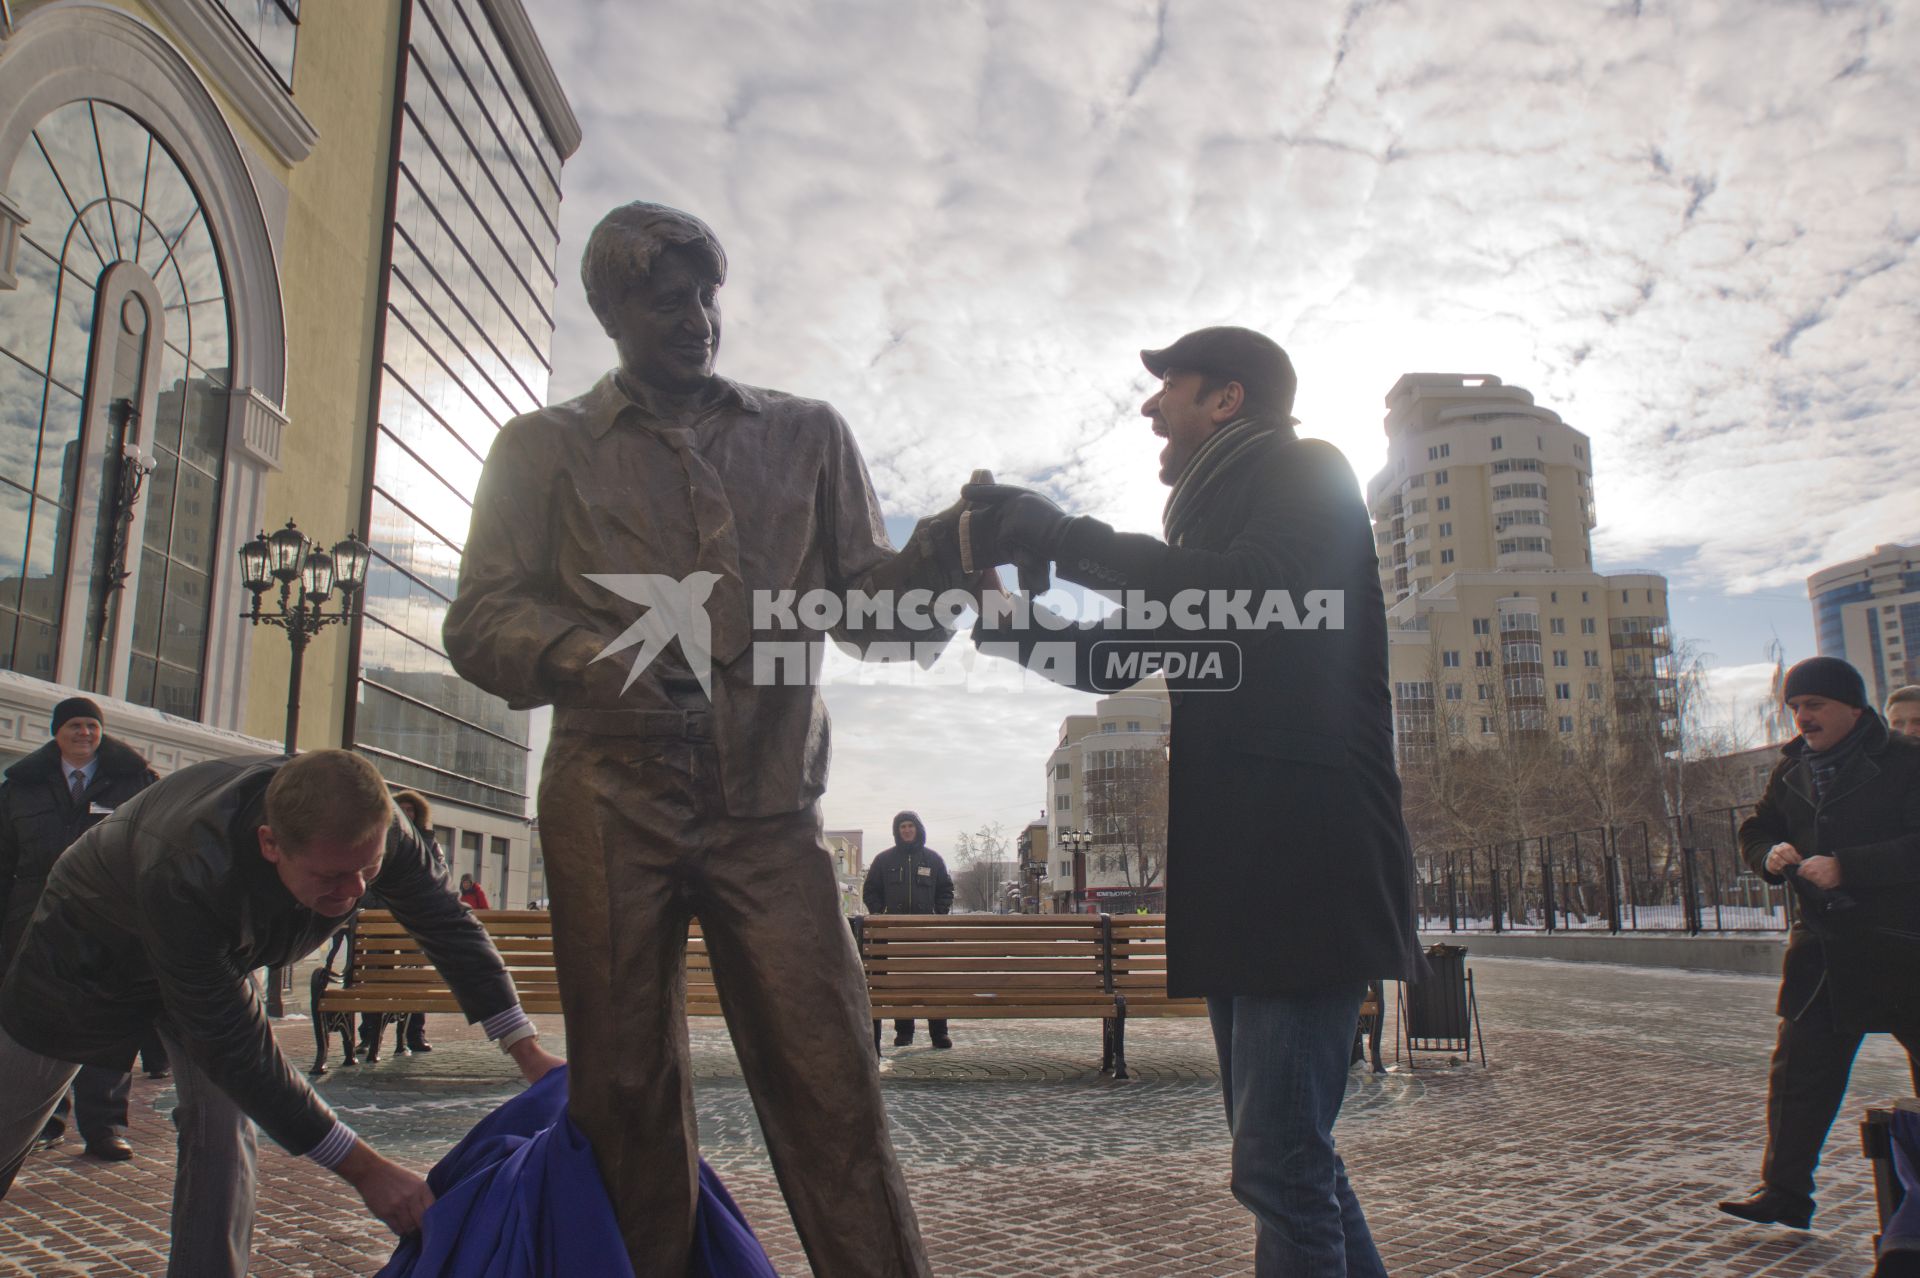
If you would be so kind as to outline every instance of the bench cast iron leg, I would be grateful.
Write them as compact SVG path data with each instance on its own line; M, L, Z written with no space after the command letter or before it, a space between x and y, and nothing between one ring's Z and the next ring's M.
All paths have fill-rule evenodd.
M876 1058L882 1058L882 1021L875 1019L872 1023L873 1044Z
M1125 1058L1124 1038L1126 1025L1126 1004L1123 996L1116 996L1116 1016L1113 1022L1114 1071L1112 1076L1117 1080L1125 1080L1129 1078Z
M1111 1017L1102 1019L1102 1055L1100 1071L1103 1075L1112 1072L1114 1057L1114 1046L1113 1021Z

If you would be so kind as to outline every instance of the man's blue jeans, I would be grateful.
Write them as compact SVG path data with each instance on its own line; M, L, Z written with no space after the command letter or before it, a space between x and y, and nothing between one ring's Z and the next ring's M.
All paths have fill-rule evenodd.
M1256 1216L1256 1278L1385 1278L1386 1272L1334 1146L1332 1129L1344 1098L1351 1051L1365 985L1357 982L1349 989L1301 996L1214 996L1208 1000L1233 1144L1232 1193Z

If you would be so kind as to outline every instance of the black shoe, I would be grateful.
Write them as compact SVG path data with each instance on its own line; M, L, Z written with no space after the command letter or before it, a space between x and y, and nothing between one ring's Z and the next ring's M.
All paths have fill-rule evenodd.
M134 1155L133 1147L123 1136L112 1135L87 1142L85 1149L86 1154L104 1161L115 1162L130 1160Z
M160 1067L162 1068L146 1071L146 1077L155 1080L163 1080L172 1078L172 1072L170 1067Z
M893 1040L893 1046L900 1047L910 1046L913 1041L913 1036L911 1033L905 1034L900 1034L896 1033Z
M415 1053L424 1053L431 1052L433 1049L431 1045L423 1040L409 1043L409 1050Z
M1812 1199L1764 1187L1747 1198L1719 1202L1718 1210L1728 1215L1757 1224L1778 1224L1794 1229L1809 1230L1814 1207Z
M951 1038L946 1035L937 1035L930 1040L933 1048L942 1050L951 1049L953 1045Z
M42 1152L57 1147L64 1140L64 1133L49 1135L43 1133L32 1140L29 1146L29 1152L33 1153Z

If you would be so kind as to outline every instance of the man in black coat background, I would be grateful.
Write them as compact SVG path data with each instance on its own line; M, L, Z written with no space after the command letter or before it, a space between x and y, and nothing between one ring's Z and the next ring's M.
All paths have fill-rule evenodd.
M1294 435L1294 371L1284 351L1246 328L1203 328L1141 359L1162 384L1141 407L1166 442L1159 477L1171 487L1164 539L1121 533L1092 518L1071 518L1041 494L1004 486L969 485L969 556L978 564L1054 562L1063 578L1119 597L1122 622L1066 629L1005 616L1006 599L986 596L975 642L1086 691L1114 692L1147 651L1170 670L1177 655L1196 675L1168 680L1173 699L1169 770L1168 957L1171 994L1208 997L1233 1142L1233 1193L1257 1217L1256 1273L1374 1278L1385 1272L1333 1141L1359 1008L1369 980L1410 980L1421 968L1413 914L1414 873L1393 757L1385 617L1371 527L1353 472L1336 448Z
M1920 740L1891 732L1870 706L1861 674L1839 658L1818 657L1800 662L1787 672L1782 694L1800 734L1785 745L1753 814L1739 830L1743 856L1754 872L1772 883L1791 882L1799 908L1783 963L1778 1035L1769 1075L1766 1146L1760 1188L1746 1199L1721 1202L1719 1210L1744 1220L1807 1229L1814 1211L1813 1177L1822 1147L1844 1097L1854 1058L1866 1033L1891 1032L1909 1052L1916 1090L1920 1090Z
M158 779L144 758L124 743L104 734L104 716L96 701L75 696L57 703L50 720L51 740L8 769L0 790L0 976L4 976L41 898L51 868L60 855L85 832ZM134 1150L125 1136L129 1128L130 1069L87 1065L75 1076L71 1100L63 1094L34 1147L50 1148L64 1136L70 1107L88 1154L110 1162L131 1159ZM163 1074L166 1058L156 1036L149 1034L142 1046L150 1073Z
M863 882L863 901L870 914L949 914L954 896L954 884L941 856L926 847L926 830L917 813L903 810L893 820L894 844L876 856ZM948 1021L928 1019L929 1038L936 1049L950 1049L952 1044L948 1031ZM908 1046L913 1041L914 1021L910 1019L895 1019L895 1047Z

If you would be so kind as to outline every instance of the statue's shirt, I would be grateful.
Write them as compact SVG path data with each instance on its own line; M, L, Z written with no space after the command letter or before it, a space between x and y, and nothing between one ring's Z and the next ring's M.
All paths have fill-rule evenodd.
M627 395L611 373L585 395L514 419L498 434L480 479L456 597L443 629L447 652L462 676L519 708L555 704L555 734L586 733L613 738L656 735L687 702L668 693L690 677L677 641L652 661L628 690L619 691L638 647L587 666L642 615L643 606L590 579L588 575L653 574L683 581L700 568L700 535L687 472L661 427L692 429L700 458L718 474L734 514L739 574L748 593L864 589L896 559L865 465L845 420L828 404L717 379L714 394L676 420L664 422ZM800 809L824 790L828 750L826 710L812 684L755 682L755 650L712 668L711 736L720 759L727 811L738 816L765 816ZM755 633L759 645L806 637L770 629ZM930 563L914 583L938 588ZM924 642L947 637L937 630L913 636Z

